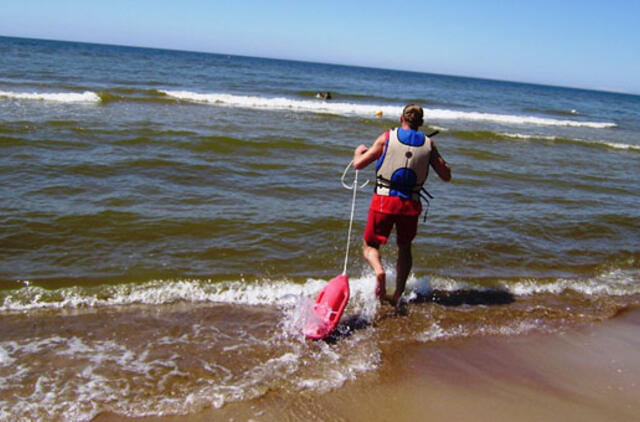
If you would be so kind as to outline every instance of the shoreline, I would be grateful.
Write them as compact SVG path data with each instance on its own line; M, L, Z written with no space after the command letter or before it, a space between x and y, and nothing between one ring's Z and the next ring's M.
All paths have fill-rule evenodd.
M476 421L496 419L526 421L552 420L569 421L635 420L640 412L640 331L640 308L634 307L609 320L590 323L551 334L533 333L517 336L488 336L404 345L383 344L383 358L378 370L363 374L340 388L323 394L302 392L269 392L257 399L241 402L229 403L218 409L208 408L197 414L142 418L147 421L186 421L233 420L276 421L282 420L397 421L423 420L427 416L434 420ZM129 420L124 417L112 414L101 414L93 420L100 421Z

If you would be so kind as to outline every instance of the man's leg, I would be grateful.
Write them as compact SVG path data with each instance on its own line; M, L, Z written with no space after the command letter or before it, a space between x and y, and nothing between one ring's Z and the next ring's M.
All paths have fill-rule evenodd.
M397 233L398 255L396 266L396 289L391 302L398 310L400 299L404 291L407 279L412 267L412 242L416 235L419 216L399 216L396 223Z
M370 245L365 242L363 246L363 252L364 256L376 274L376 283L375 296L382 302L386 295L386 274L382 263L379 249L379 245L373 244Z
M397 275L396 280L396 289L391 303L397 308L399 304L399 301L404 291L407 279L412 266L412 261L411 242L403 245L398 245L398 257L396 265L396 271Z
M376 275L376 282L375 295L381 302L386 299L386 275L381 260L379 248L381 244L385 244L394 224L394 220L388 215L376 212L370 208L364 235L363 255L374 271Z

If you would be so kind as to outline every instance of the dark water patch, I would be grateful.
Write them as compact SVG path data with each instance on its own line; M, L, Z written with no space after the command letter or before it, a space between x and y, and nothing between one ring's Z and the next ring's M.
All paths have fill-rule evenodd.
M30 145L28 141L22 138L18 138L7 136L0 136L0 148L7 148Z
M620 186L615 186L600 184L591 184L577 183L573 181L569 180L558 180L550 184L569 189L574 189L601 194L605 194L609 196L622 195L633 195L637 193L631 189L624 188Z
M158 92L160 91L154 90L150 90L137 88L125 87L112 87L105 91L106 92L113 92L123 94L136 94L148 92L153 93Z
M480 177L489 180L495 179L512 182L523 182L531 186L541 187L543 186L552 187L561 190L576 190L595 193L609 194L610 195L621 194L625 195L634 194L632 190L616 186L612 186L590 183L581 183L571 179L563 179L563 175L552 175L554 174L539 175L531 173L522 173L499 169L495 169L485 170L469 168L468 167L457 170L463 173L461 174Z
M2 240L4 253L13 254L55 246L60 252L76 250L77 256L84 255L92 248L104 249L129 245L183 238L206 239L218 237L240 228L241 222L220 218L191 218L187 219L171 218L154 218L131 212L108 210L93 214L84 214L61 216L45 220L23 219L13 219L7 222L5 235ZM76 249L81 247L82 253Z
M484 150L477 148L470 148L460 147L455 151L472 158L485 161L509 161L510 155L505 154L501 154L496 152Z
M138 136L132 138L122 139L112 142L113 145L130 146L137 146L155 144L161 141L158 141L152 137L142 135Z
M311 200L312 189L311 188L292 183L287 184L267 182L262 182L254 185L249 189L247 189L247 193L259 195L265 195L272 198L288 199L292 197L308 196ZM260 176L262 174L256 174L256 176Z
M199 238L199 237L208 238L214 233L232 230L240 223L224 218L190 218L186 219L172 218L154 218L131 212L107 210L94 214L66 216L57 218L52 223L58 227L64 227L80 236L87 237L95 236L112 240L149 241L171 237L179 237L183 236Z
M2 123L0 125L0 133L9 134L24 134L31 133L38 129L38 127L36 123L29 121L14 121L16 122Z
M192 130L178 129L171 129L163 128L159 129L149 128L136 128L138 129L133 129L134 133L144 136L155 137L166 137L164 136L172 137L176 137L189 136L196 135L198 132Z
M52 197L67 197L75 195L79 195L83 194L87 192L87 188L77 186L61 185L54 185L52 186L48 186L29 192L29 194L38 195L44 195Z
M73 120L48 120L42 123L46 126L57 127L64 127L75 126L79 124L80 124L80 122Z
M118 163L118 167L123 168L137 169L170 168L177 168L186 166L190 167L193 171L197 171L203 169L200 167L192 166L182 162L167 159L155 158L139 158L141 159L128 160Z
M265 148L277 150L305 150L321 148L324 145L309 142L307 139L300 137L285 137L269 135L259 139L265 142L256 142L260 148Z
M540 243L546 240L556 241L558 247L563 242L571 241L616 238L623 239L622 232L627 232L631 229L640 231L640 222L638 217L632 216L592 215L586 216L582 214L547 214L540 216L533 213L524 215L515 212L512 216L506 215L499 218L485 218L484 225L490 227L501 227L514 233L519 240L524 241L528 238L535 243ZM590 243L586 242L580 246L590 247Z
M511 218L500 218L493 222L483 222L479 225L468 223L449 223L459 226L464 225L465 231L433 229L429 231L430 237L418 236L414 250L414 271L441 271L453 277L507 277L528 274L537 277L569 277L573 274L587 274L600 269L601 262L618 262L618 257L623 256L625 262L629 257L627 252L640 253L633 240L638 232L623 228L600 223L592 225L587 218L569 220L550 217L536 218L515 215ZM615 247L606 247L612 240L617 242Z
M636 215L629 215L625 213L619 213L615 214L609 214L601 215L597 216L597 221L603 224L610 225L617 227L636 230L640 231L640 216Z
M320 146L309 143L302 138L282 138L270 136L266 136L258 140L243 139L225 136L199 136L197 141L186 143L181 146L184 148L200 152L211 152L227 154L249 150L254 152L259 151L263 154L271 152L277 154L284 150L302 151L320 148Z
M43 170L48 171L49 174L64 174L72 176L79 176L95 178L105 178L114 176L120 173L119 169L109 164L105 164L89 162L71 165L52 165L41 168Z
M130 136L137 137L145 137L151 140L181 137L189 137L197 134L198 132L190 130L146 127L138 127L134 126L125 128L119 128L107 129L103 127L79 126L74 126L71 130L78 134L89 136L105 135L108 137L114 136L116 143L120 142L126 144Z
M272 163L257 161L251 161L244 164L254 170L260 170L275 171L282 170L286 169L290 167L290 163Z
M30 141L32 146L39 147L43 147L47 148L51 147L59 149L59 147L68 148L75 148L73 149L82 148L93 148L94 146L86 142L82 141L75 140L69 139L45 139L41 140L36 140Z
M95 200L95 205L108 208L114 208L131 207L139 204L140 200L139 198L131 196L127 197L121 196L115 197L109 197L96 201Z
M602 205L601 202L595 199L573 198L569 196L552 195L550 196L545 196L543 202L547 204L553 204L566 206L567 208L579 210L588 207L597 207ZM539 197L519 192L500 192L496 196L522 204L540 203L541 199Z
M26 147L38 149L38 148L47 149L53 149L57 150L69 148L90 148L92 146L84 142L70 139L37 139L29 138L29 139L4 136L0 136L0 147Z
M133 102L154 103L165 104L178 103L179 99L174 98L156 89L143 89L123 88L112 88L108 90L99 91L97 94L100 99L102 104L108 104L114 102Z
M526 224L517 224L510 227L513 231L534 237L540 236L543 239L560 241L571 240L577 241L582 240L615 238L619 231L618 229L607 224L600 224L586 220L580 221L573 221L565 216L549 216L543 220L533 219L529 219ZM555 219L558 223L552 223Z
M84 126L75 126L71 128L72 132L82 135L88 135L86 136L95 135L106 135L127 134L133 129L106 129L98 127Z
M230 154L244 147L245 149L251 142L241 139L225 136L202 136L196 139L199 140L188 143L182 145L184 148L198 152L209 152L226 154Z
M132 95L141 96L162 96L160 97L167 96L162 91L155 89L140 88L120 87L111 87L106 90L106 92L115 92L115 93Z
M486 179L482 179L463 177L457 176L451 179L450 183L454 185L463 186L480 187L491 186L493 185L491 181Z

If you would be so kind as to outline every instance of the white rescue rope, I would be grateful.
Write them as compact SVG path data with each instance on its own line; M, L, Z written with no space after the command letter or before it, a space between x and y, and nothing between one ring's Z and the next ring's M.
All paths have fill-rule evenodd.
M358 187L357 181L358 177L358 171L356 168L355 173L354 180L351 186L347 185L344 180L347 172L353 163L352 160L346 167L342 175L341 180L342 185L347 189L353 190L352 199L350 219L348 231L348 235L346 247L345 261L344 264L343 275L346 275L349 253L351 237L352 227L354 218L355 210L356 197L357 189L366 186L369 182L368 180L362 185Z

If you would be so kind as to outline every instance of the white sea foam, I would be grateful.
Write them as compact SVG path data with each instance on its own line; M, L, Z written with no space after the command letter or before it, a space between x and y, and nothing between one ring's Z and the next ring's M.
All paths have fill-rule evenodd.
M504 290L517 296L526 296L545 293L560 294L566 291L573 291L588 296L622 296L640 294L640 270L626 270L616 269L588 278L563 278L548 282L534 279L518 281L508 281L500 282L494 287L483 287L467 282L463 282L448 278L434 277L427 281L428 288L435 290L450 291L469 289L482 291L497 288Z
M640 270L631 270L627 271L619 270L614 270L602 274L596 277L578 280L572 279L559 279L555 281L547 283L541 283L535 280L529 280L506 284L502 285L515 295L523 296L544 293L559 294L566 291L573 291L590 296L600 295L619 296L640 294Z
M180 336L150 337L141 343L132 338L102 339L102 335L72 336L55 335L0 342L0 357L8 369L0 372L0 388L9 391L30 391L27 395L16 394L10 402L0 398L0 408L4 419L24 418L32 420L52 419L89 421L101 412L111 412L121 416L137 417L195 413L208 406L220 407L228 402L253 399L272 389L280 388L323 392L338 388L362 372L375 369L380 361L380 351L375 341L364 341L370 334L367 329L346 339L337 347L322 342L310 343L276 333L261 338L257 333L250 334L239 327L227 333L213 325L194 323L191 328L185 327ZM235 348L218 352L217 357L194 359L181 351L186 349L200 351L200 356L221 340L234 342ZM241 358L248 353L253 357L246 362L249 368L236 368L219 356ZM56 360L56 369L48 370L48 359L42 359L42 353Z
M525 334L535 330L543 329L538 321L532 321L522 320L504 325L492 326L467 327L459 325L446 329L441 327L437 322L432 323L430 327L416 336L416 340L423 342L431 342L439 340L457 338L455 339L470 337L477 335L487 335L512 336Z
M97 103L101 101L100 97L95 93L90 91L86 91L82 93L65 92L61 93L44 93L34 92L30 93L24 92L20 92L0 91L0 99L32 100L39 101L46 101L66 103Z
M327 282L321 279L309 279L304 283L296 283L285 280L276 281L270 280L249 283L242 281L214 282L203 280L186 280L168 281L158 280L140 284L128 284L112 286L103 286L97 289L65 288L50 290L32 285L4 293L0 298L0 312L28 311L42 309L65 309L142 304L158 305L179 302L208 302L249 305L270 305L292 308L299 303L301 297L314 298ZM620 296L640 293L640 270L613 270L591 278L559 279L550 282L537 280L506 281L495 286L517 295L527 295L541 293L560 293L568 289L587 295L603 295ZM405 299L410 300L419 294L426 295L435 289L444 291L467 290L484 290L488 288L471 282L441 277L418 277L411 275L407 281ZM349 306L354 306L364 318L374 317L378 304L373 295L375 277L370 274L350 279L351 300ZM394 289L393 274L389 274L388 294Z
M4 347L0 345L0 367L4 366L8 366L14 363L15 359L11 357L11 355L9 351Z
M601 140L591 140L579 138L564 138L548 135L535 135L515 133L502 133L499 135L513 139L532 140L543 140L554 141L562 139L566 139L572 142L579 143L589 144L625 150L640 151L640 145L636 145L612 142Z
M600 143L612 148L619 149L627 150L640 151L640 145L635 145L620 143L609 142L603 141L588 141L591 142L596 143Z
M559 139L555 136L543 135L534 135L515 133L500 133L499 135L510 138L517 139L530 140L532 139L549 140L551 141Z
M139 374L133 379L138 381L137 387L141 387L152 375L172 373L165 368L173 366L171 361L148 360L146 354L136 352L123 345L113 341L85 340L74 337L68 338L55 336L36 339L25 339L18 342L0 343L0 347L11 349L12 355L20 357L20 365L12 367L13 371L6 371L0 381L4 389L21 391L26 383L33 382L33 387L28 395L17 394L9 407L7 402L0 401L0 406L9 409L6 413L10 420L17 418L25 418L31 420L42 420L43 415L49 415L46 419L75 420L90 420L104 408L104 403L115 403L113 410L125 410L130 403L131 398L143 394L133 392L123 375ZM53 370L43 370L47 364L40 359L34 358L44 351L56 357L57 365ZM106 368L116 368L122 377L110 378L104 374ZM24 378L28 374L37 374L37 379L30 381L32 377Z
M35 286L29 286L6 295L0 303L0 311L20 311L42 309L71 308L87 308L136 304L166 304L180 301L193 302L214 302L253 305L284 305L293 303L299 295L314 295L324 286L324 280L310 280L303 285L286 281L265 281L258 283L248 283L236 281L213 283L209 281L191 280L165 281L159 280L142 284L130 284L104 287L99 293L75 288L64 288L52 291Z
M401 114L403 107L387 105L292 99L284 97L269 97L236 95L220 93L199 93L187 91L161 91L167 96L184 101L216 105L217 106L272 110L286 110L296 112L306 112L334 114L352 116L375 117L377 112L382 111L383 116L395 118ZM562 120L532 116L525 116L489 113L461 111L445 109L425 108L425 114L429 120L451 120L484 121L506 124L585 127L596 128L609 128L616 127L616 123L608 122L591 122L572 120Z

